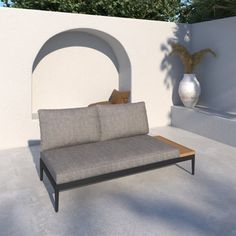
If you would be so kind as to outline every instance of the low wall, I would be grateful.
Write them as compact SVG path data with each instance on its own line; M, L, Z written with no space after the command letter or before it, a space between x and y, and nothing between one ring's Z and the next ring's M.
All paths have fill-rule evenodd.
M192 109L181 106L173 106L171 114L172 120L171 125L178 128L186 130L217 141L236 147L236 115L223 114L217 113L211 110L198 108Z

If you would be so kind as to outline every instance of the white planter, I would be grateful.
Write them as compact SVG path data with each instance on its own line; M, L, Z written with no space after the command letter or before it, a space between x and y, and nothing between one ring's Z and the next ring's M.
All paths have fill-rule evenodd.
M181 99L185 107L192 108L197 104L199 97L201 93L201 89L200 84L195 75L196 74L184 74L183 78L180 82L178 92Z

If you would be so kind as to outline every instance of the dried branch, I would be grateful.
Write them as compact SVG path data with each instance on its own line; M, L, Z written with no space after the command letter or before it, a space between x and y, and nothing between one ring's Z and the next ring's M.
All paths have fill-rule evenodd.
M207 48L193 54L190 54L189 52L183 45L175 43L173 43L171 44L172 48L172 52L169 54L172 55L177 54L180 58L183 64L184 68L184 73L189 74L193 73L194 69L195 69L196 65L200 64L200 63L205 55L208 53L209 53L216 57L216 53L212 50L209 48Z

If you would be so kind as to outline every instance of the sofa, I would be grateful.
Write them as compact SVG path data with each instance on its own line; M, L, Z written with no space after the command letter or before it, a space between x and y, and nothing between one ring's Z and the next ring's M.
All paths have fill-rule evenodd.
M59 192L66 189L95 183L144 171L179 162L179 150L156 139L148 135L149 129L146 110L144 102L113 105L100 105L83 108L63 109L47 110L45 109L39 110L39 116L41 140L40 161L40 180L43 180L43 173L45 173L50 181L55 191L55 211L58 212L59 198Z

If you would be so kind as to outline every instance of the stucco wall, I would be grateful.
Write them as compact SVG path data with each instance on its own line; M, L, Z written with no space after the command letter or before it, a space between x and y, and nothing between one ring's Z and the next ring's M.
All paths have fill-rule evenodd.
M235 100L236 94L236 48L235 44L236 40L236 17L232 17L219 20L212 21L195 24L192 25L192 36L191 45L192 51L196 51L208 47L212 48L217 53L218 57L215 59L210 56L205 57L202 64L197 68L196 73L202 86L202 93L199 104L205 106L215 109L222 112L236 113L236 104Z
M113 89L119 89L119 66L113 51L108 43L94 35L79 31L68 31L52 37L43 47L38 55L33 67L32 80L32 108L33 118L37 112L39 108L60 108L88 106L88 104L98 101L104 101L108 99Z
M178 25L173 23L95 16L61 13L28 10L0 8L0 108L1 112L0 121L0 149L27 145L28 140L39 139L39 129L38 120L32 119L32 72L34 61L41 48L49 39L58 34L65 31L83 28L88 29L94 29L104 33L100 38L104 40L110 45L123 69L119 74L120 79L125 81L121 84L127 83L131 88L132 96L132 102L145 101L146 103L150 128L167 125L170 120L170 108L173 103L178 104L178 99L176 95L176 86L177 82L182 76L183 71L180 63L177 58L170 58L167 56L170 50L168 43L171 40L176 40L188 44L189 40L189 26L182 24ZM98 95L96 87L91 84L84 87L87 91L92 102L99 98L105 98L112 85L106 84L103 79L104 97ZM106 76L115 79L115 71L112 69ZM78 87L78 92L81 88L81 84L74 79L74 87ZM127 65L127 59L122 60L126 53L130 62L129 68ZM93 71L89 71L90 75L89 83L92 83L91 78ZM94 70L94 77L97 78L97 70ZM69 59L68 54L70 50L67 49L66 58ZM103 54L103 60L107 60L108 65L109 58L105 58ZM123 47L124 51L120 49L119 44ZM118 43L113 43L115 38ZM125 80L130 76L130 81ZM95 78L94 84L98 83ZM85 57L89 57L88 53ZM76 105L71 103L71 106Z

